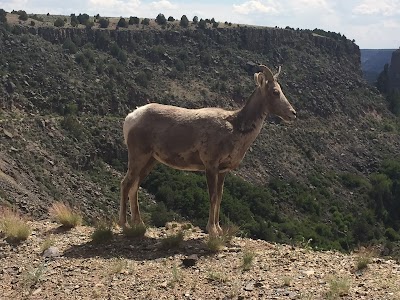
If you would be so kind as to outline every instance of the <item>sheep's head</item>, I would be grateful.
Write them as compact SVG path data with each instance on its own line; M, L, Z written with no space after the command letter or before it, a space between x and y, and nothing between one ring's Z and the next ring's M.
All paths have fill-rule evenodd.
M274 75L273 75L270 69L264 65L260 65L261 72L254 74L255 81L261 91L262 96L265 97L266 104L268 112L278 116L286 121L290 121L296 119L296 112L283 93L277 79L281 70L280 66L278 72Z

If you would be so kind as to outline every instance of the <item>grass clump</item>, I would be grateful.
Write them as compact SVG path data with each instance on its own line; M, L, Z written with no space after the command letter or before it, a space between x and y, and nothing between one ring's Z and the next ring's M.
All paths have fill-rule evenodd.
M6 208L0 210L1 215L0 220L0 230L4 235L7 241L11 242L16 243L23 241L27 239L31 233L31 227L27 223L16 211Z
M123 229L123 233L126 237L131 238L140 238L144 236L146 231L146 226L143 224L136 224L138 225L133 225L124 227Z
M212 282L224 283L228 281L227 277L223 274L219 272L217 272L210 270L207 275L207 280L211 281Z
M285 276L283 279L283 286L287 287L291 286L292 278L288 276Z
M23 274L21 283L23 287L30 288L36 286L43 278L46 268L46 266L44 262L43 262L36 268L30 270Z
M47 237L43 242L40 247L40 252L42 253L51 247L54 246L55 242L55 240L51 237Z
M374 249L370 248L362 248L359 252L359 253L356 259L356 263L355 265L356 271L361 271L367 268L368 266L372 261L372 258L375 254L376 256L376 251Z
M184 232L182 231L177 232L177 233L166 237L161 240L161 248L164 249L169 249L178 248L182 245L184 238Z
M61 202L56 202L50 207L49 211L50 217L60 224L65 228L72 228L82 224L82 216L78 212L74 210L68 205Z
M110 265L109 271L110 275L123 273L122 272L128 267L128 262L126 259L120 258L115 258L117 259L113 259Z
M255 253L251 251L247 250L245 251L244 251L242 259L242 267L243 271L247 271L250 270L253 264L254 258L255 257Z
M107 242L111 240L113 236L112 228L112 224L110 222L104 221L100 221L95 225L95 229L93 232L91 236L93 242L98 244Z
M224 237L222 236L214 236L216 237L209 236L207 240L206 241L206 245L208 249L212 252L218 252L222 250L225 245L226 241Z
M228 224L222 226L222 237L224 238L225 242L229 242L233 239L232 238L239 235L241 231L239 226L231 222L226 223Z
M329 282L329 289L326 295L327 299L329 300L333 300L338 299L343 296L347 295L350 289L350 283L348 278L332 278Z
M180 270L175 264L172 269L172 277L170 282L169 283L170 286L174 287L176 283L180 282L182 279L182 275Z
M361 256L357 258L356 265L356 270L359 271L363 270L367 268L369 263L371 262L371 258L369 257Z

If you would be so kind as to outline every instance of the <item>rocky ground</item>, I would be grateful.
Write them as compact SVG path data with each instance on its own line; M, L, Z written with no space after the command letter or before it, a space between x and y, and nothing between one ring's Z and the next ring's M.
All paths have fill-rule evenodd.
M306 243L301 247L295 247L242 238L234 238L228 246L218 253L210 253L205 243L207 236L197 228L186 229L183 245L177 250L163 250L160 245L163 238L178 229L172 227L166 228L148 229L144 239L129 240L116 230L112 242L100 245L91 243L92 227L81 226L68 231L60 230L57 224L50 221L30 221L33 231L27 241L17 245L11 245L0 238L0 299L197 299L383 299L400 299L400 264L393 260L374 257L370 258L365 251L349 254L334 252L319 252L308 248ZM194 255L193 266L184 266L183 260ZM366 261L367 268L360 270L356 270L361 261ZM245 256L250 261L246 269L243 265ZM46 245L53 245L49 251L42 252Z

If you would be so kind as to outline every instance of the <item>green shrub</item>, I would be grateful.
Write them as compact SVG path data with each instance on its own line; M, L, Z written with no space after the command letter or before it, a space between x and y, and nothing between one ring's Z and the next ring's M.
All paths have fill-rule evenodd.
M20 10L19 12L18 10L19 18L18 16L19 20L25 21L28 20L28 16L26 12L22 10Z
M99 21L100 27L103 28L108 28L109 24L109 20L105 18L101 18Z
M73 41L70 39L72 38L68 38L64 41L63 45L63 49L65 49L69 51L69 53L74 54L77 52L77 47Z
M129 24L127 24L129 23L125 20L126 19L121 17L118 22L117 25L119 27L127 28Z
M149 25L150 23L150 19L148 18L144 18L141 23L143 25Z
M151 77L148 72L140 71L136 77L135 80L138 84L144 87L147 87L149 82L151 79Z
M168 22L167 21L164 15L160 13L160 14L157 15L156 19L155 19L158 25L164 25Z
M84 132L85 132L83 125L78 121L76 117L71 115L66 115L68 116L64 116L61 122L61 126L66 130L70 132L73 136L79 140L80 139L84 136Z
M180 26L182 27L186 27L184 28L188 27L189 23L189 21L186 15L183 15L181 18L180 22Z
M137 17L133 17L131 16L129 20L129 25L139 24L140 23L140 19Z
M59 27L64 27L65 23L63 19L59 18L58 17L54 23L54 26Z
M389 241L399 241L400 239L400 234L395 231L394 229L389 227L390 228L386 228L385 233L385 237L387 237Z
M0 9L0 23L7 23L7 13L4 9Z

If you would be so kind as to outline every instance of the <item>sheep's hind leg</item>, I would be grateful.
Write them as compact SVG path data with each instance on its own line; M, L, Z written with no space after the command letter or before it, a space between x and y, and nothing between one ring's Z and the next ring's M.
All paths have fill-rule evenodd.
M123 227L127 226L126 225L127 206L128 196L130 190L133 182L132 172L131 172L128 167L128 170L124 178L121 182L121 193L120 206L119 221L119 225Z
M150 172L154 166L157 161L151 156L147 159L142 159L141 167L143 168L137 167L135 173L135 179L133 183L132 187L129 192L129 197L131 212L131 221L132 225L145 225L141 218L138 200L138 191L140 184L144 179Z
M209 235L213 237L218 236L218 230L215 222L216 208L217 203L218 199L217 184L218 186L218 172L209 170L206 170L206 175L209 194L210 202L209 219L206 228L209 234Z

